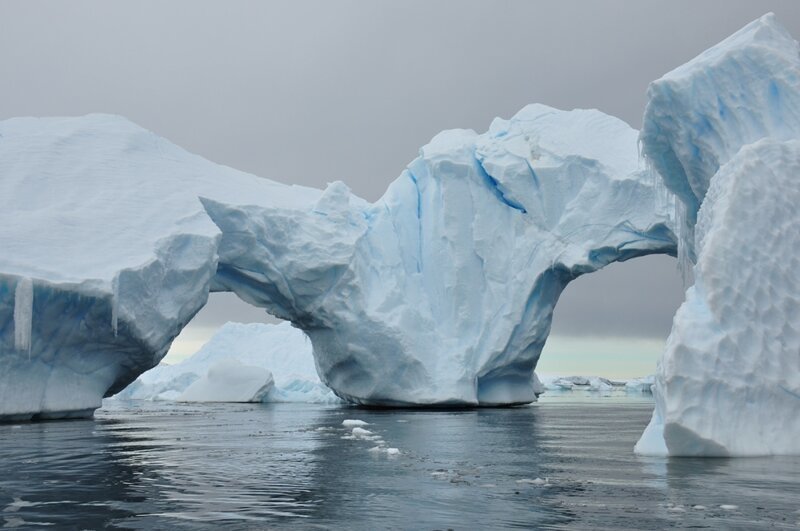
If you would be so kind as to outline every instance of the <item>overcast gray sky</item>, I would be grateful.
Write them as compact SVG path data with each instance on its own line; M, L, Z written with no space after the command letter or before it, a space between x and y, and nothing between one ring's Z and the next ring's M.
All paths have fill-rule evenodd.
M796 36L800 36L800 1L675 0L583 1L225 1L0 1L0 118L24 115L78 115L96 111L121 114L203 157L279 181L321 187L331 180L344 180L356 194L374 201L434 134L444 129L462 127L484 131L494 116L508 117L527 103L540 102L560 108L597 108L640 127L647 83L686 61L769 10ZM663 341L683 292L671 258L650 257L614 266L569 285L555 316L554 333L558 336L643 337ZM207 330L227 320L258 320L262 314L227 295L217 295L192 325ZM657 349L644 355L653 366Z

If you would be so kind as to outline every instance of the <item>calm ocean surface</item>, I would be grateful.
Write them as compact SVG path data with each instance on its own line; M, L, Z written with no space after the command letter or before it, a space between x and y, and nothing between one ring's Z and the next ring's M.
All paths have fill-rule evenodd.
M800 458L728 459L656 459L635 457L631 449L648 420L653 403L643 399L551 397L529 407L459 411L376 410L297 404L234 405L189 405L109 402L93 419L0 425L0 527L68 529L167 529L230 528L371 529L608 528L659 529L663 528L796 529L800 520ZM397 457L370 451L374 442L341 438L351 433L340 425L344 419L363 419L369 429L402 452Z

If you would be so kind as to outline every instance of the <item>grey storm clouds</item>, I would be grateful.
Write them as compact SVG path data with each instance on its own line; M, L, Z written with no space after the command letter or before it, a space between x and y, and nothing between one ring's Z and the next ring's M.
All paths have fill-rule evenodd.
M0 1L0 119L16 116L78 115L98 111L124 115L187 149L212 160L282 182L324 187L328 181L343 180L361 197L375 201L430 138L444 128L470 128L484 132L494 116L509 117L527 103L538 102L561 108L597 108L640 127L647 84L766 12L773 11L794 36L800 36L800 2L715 0L627 1L283 1L279 2L219 1L53 2ZM554 332L664 337L684 292L672 258L647 256L579 279L567 288L555 313ZM215 296L196 323L212 327L230 319L260 319L261 310L247 309L232 296Z

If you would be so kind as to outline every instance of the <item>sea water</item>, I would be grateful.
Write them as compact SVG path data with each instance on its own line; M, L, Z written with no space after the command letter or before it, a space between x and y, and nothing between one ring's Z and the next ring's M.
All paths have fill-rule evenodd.
M352 407L296 404L187 404L107 401L94 420L57 421L0 425L0 525L11 528L140 529L388 529L593 528L654 529L672 527L791 529L800 524L800 457L746 459L669 459L636 457L631 450L651 415L651 399L552 396L528 407L461 410L371 410Z

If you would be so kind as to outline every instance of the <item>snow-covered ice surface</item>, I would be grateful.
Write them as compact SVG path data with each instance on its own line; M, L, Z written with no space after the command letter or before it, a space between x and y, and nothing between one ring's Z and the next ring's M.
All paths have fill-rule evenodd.
M249 324L229 322L222 326L199 351L182 362L172 365L162 364L144 373L133 383L115 397L119 399L148 400L231 401L238 402L291 402L336 403L341 401L319 379L316 372L311 345L305 334L288 323L272 324L253 323ZM212 368L222 362L230 362L254 369L254 373L268 372L270 381L274 380L274 384L260 393L255 382L265 383L264 377L255 377L253 393L245 392L235 400L202 399L208 394L189 393L202 380L206 380Z
M343 398L366 405L484 405L526 403L535 399L534 368L548 334L554 305L568 281L613 262L652 253L675 253L676 243L668 222L672 206L662 199L651 175L638 163L637 132L621 121L594 110L561 111L541 105L529 105L509 120L496 119L484 135L467 130L446 131L436 136L374 205L357 204L342 183L330 185L312 211L299 215L275 209L205 200L207 211L222 230L218 284L304 329L312 341L321 378Z
M643 151L685 206L683 224L695 234L681 241L694 265L694 284L676 315L655 383L656 412L636 448L638 453L681 455L760 455L800 453L800 286L800 96L800 58L797 44L771 15L767 15L652 85L642 135Z

